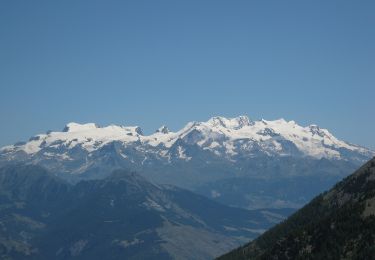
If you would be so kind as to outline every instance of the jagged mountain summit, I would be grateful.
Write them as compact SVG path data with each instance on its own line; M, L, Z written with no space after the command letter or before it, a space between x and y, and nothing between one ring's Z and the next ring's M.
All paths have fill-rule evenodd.
M110 125L103 128L93 123L85 124L70 123L60 132L51 131L31 137L29 141L0 148L0 165L12 162L20 162L40 165L69 180L105 178L107 173L119 168L125 168L138 171L155 182L172 184L186 187L230 205L252 208L261 208L271 204L277 207L299 207L314 195L349 173L365 161L375 155L374 151L338 139L327 130L314 125L303 127L294 122L281 119L273 121L262 120L254 121L245 116L233 118L214 117L205 122L190 122L179 131L173 132L164 125L153 134L144 135L140 127ZM278 194L267 194L267 190L271 190L267 180L278 180L282 178L296 182L295 186L299 189L300 177L304 177L303 184L316 183L316 185L305 185L307 189L314 188L304 194L297 193L283 196L294 189L281 190ZM258 190L265 185L259 182L266 182L264 189ZM309 176L315 178L312 182Z
M375 253L375 157L354 173L337 184L330 190L318 196L307 205L283 222L268 231L255 240L219 258L223 260L235 260L256 259L260 260L279 259L374 259Z

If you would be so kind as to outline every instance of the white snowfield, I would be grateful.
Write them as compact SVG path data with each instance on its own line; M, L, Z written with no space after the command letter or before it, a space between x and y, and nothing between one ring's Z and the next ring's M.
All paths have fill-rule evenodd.
M141 150L156 149L160 155L166 156L170 148L179 140L196 145L217 155L223 155L230 158L244 151L248 154L253 150L261 150L267 154L289 155L288 150L284 148L286 142L294 145L302 155L317 158L328 158L341 159L340 150L344 149L368 156L374 156L375 152L363 147L347 143L334 137L327 129L322 129L315 125L311 125L304 127L299 125L295 122L282 119L271 121L264 120L252 121L246 116L241 116L234 118L214 117L205 122L190 122L178 132L170 132L164 125L151 135L143 135L141 128L136 126L124 126L112 125L101 127L93 123L82 124L74 123L68 123L62 132L51 132L33 137L26 143L7 146L0 149L0 154L7 155L22 151L31 156L46 148L53 153L44 152L45 156L58 156L62 159L70 157L65 154L66 150L78 146L90 153L99 149L109 143L116 141L121 143L125 146L135 145ZM177 149L179 156L182 160L192 159L185 154L184 148L178 145ZM57 151L65 151L59 155Z

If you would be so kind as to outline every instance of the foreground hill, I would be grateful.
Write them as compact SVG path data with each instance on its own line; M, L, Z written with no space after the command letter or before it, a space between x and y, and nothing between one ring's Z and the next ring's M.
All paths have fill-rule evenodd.
M137 174L124 171L115 171L109 177L99 180L83 181L75 185L68 184L38 166L21 166L7 166L0 169L0 259L68 259L77 257L81 259L210 259L237 246L245 240L254 238L260 233L282 219L279 213L288 213L275 210L250 211L222 205L194 193L171 186L160 186L152 184Z
M229 259L313 259L375 259L375 158L364 165L353 174L334 186L331 190L320 195L284 222L272 228L254 241L219 258L222 260Z
M34 136L27 141L0 148L0 165L12 162L19 162L40 165L71 182L77 182L83 179L98 179L107 177L114 169L123 168L139 171L147 178L157 183L177 185L194 191L226 204L250 209L261 208L267 205L276 208L298 208L308 202L311 198L349 174L374 155L374 151L340 140L327 130L314 125L300 126L295 122L282 119L272 121L262 120L250 120L246 115L234 118L214 117L205 122L189 122L181 129L175 132L169 131L167 127L162 127L152 134L146 136L139 127L113 125L102 127L95 124L84 124L70 123L61 131L52 131ZM289 188L275 192L267 192L276 186ZM299 191L309 189L305 195ZM245 182L248 185L237 185Z

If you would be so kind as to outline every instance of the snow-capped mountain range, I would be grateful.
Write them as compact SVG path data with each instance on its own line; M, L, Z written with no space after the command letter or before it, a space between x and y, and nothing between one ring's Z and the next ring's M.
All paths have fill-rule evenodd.
M359 161L363 157L367 158L375 155L374 151L338 139L330 133L327 129L323 129L316 125L311 125L304 127L299 125L295 122L282 119L271 121L264 120L252 121L246 116L241 116L234 118L214 117L205 122L190 122L178 132L172 132L165 126L160 127L156 132L150 135L143 135L141 128L137 126L124 126L112 125L101 127L93 123L84 124L68 123L61 133L52 131L45 134L40 134L33 137L27 142L4 147L0 151L2 158L12 159L19 154L31 158L35 156L54 157L69 161L75 159L70 156L69 150L78 149L85 151L89 154L101 149L107 145L114 142L121 144L124 148L128 146L134 146L137 151L144 154L144 158L146 162L149 153L161 159L171 160L173 147L178 149L174 159L189 160L195 155L187 154L183 144L195 145L217 156L233 160L238 156L257 156L261 153L266 155L291 156L304 156L317 158L340 159L354 159L347 154L356 154ZM120 154L125 159L132 156L125 154Z
M70 123L60 132L51 131L34 136L28 141L0 148L0 164L21 163L41 165L50 171L72 182L76 182L82 179L90 179L103 178L113 170L120 168L135 170L155 182L175 185L190 189L227 204L248 208L277 207L297 207L345 176L349 174L375 154L372 150L345 142L335 137L327 130L314 125L303 127L294 122L282 119L271 121L263 120L253 121L244 115L234 118L214 117L205 122L190 122L179 131L172 132L165 126L160 127L156 132L150 135L144 135L140 127L111 125L102 127L92 123L86 124Z

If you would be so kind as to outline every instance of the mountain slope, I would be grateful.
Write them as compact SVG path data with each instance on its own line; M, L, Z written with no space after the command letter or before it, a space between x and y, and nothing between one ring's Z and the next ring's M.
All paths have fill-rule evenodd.
M336 185L329 191L320 195L284 222L271 229L254 241L219 258L220 259L374 259L375 253L375 157L354 173Z
M17 165L6 166L0 169L0 259L21 259L37 252L37 248L31 242L41 235L48 224L53 223L52 219L54 219L56 214L61 211L61 207L57 204L69 193L70 185L60 180L40 167Z
M0 258L21 259L68 259L76 257L83 259L210 259L238 245L245 240L253 238L283 218L279 213L287 213L275 210L250 211L225 206L209 200L202 196L171 186L159 186L149 182L137 174L124 171L114 171L107 179L83 181L75 185L67 184L39 167L14 165L0 168Z
M173 132L164 126L151 135L144 135L139 127L112 126L100 127L94 124L84 124L70 123L60 132L51 131L32 137L29 141L0 148L0 165L12 162L18 162L40 165L66 180L75 183L83 179L98 179L107 177L109 173L118 168L124 168L141 172L147 178L157 183L177 185L194 191L226 204L251 209L271 205L275 208L282 207L298 208L331 184L346 176L374 155L374 151L339 140L327 130L314 125L303 127L292 121L279 120L271 121L262 120L254 121L244 116L234 118L214 117L205 122L190 122L179 131ZM296 183L292 191L287 190L283 193L261 195L266 190L270 190L272 186L267 184L270 180L275 180L280 183ZM295 196L301 186L309 182L316 183L310 196L301 195ZM251 184L237 189L238 180ZM264 183L261 185L251 185L260 182ZM235 200L229 198L240 198Z

